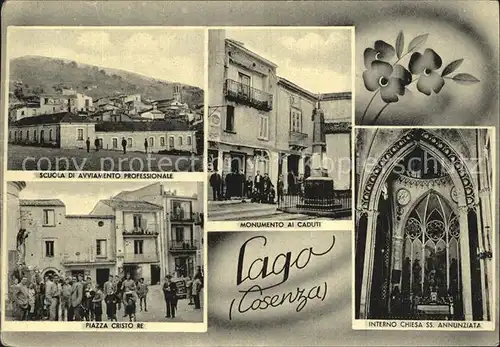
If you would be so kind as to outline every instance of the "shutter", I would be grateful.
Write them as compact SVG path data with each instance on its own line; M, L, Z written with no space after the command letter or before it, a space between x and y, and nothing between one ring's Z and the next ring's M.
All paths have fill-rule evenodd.
M147 219L142 217L141 220L141 226L140 224L141 229L146 230L147 228Z

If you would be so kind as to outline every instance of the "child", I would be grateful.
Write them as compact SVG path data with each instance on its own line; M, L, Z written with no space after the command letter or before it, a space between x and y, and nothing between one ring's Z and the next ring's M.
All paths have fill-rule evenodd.
M132 291L126 291L124 295L125 315L125 316L129 316L129 320L130 322L134 321L135 323L136 319L136 302L137 300L136 293Z
M106 296L106 298L105 298L107 306L106 305L108 319L111 321L117 321L117 317L116 315L118 299L117 295L113 293Z
M29 304L29 309L28 318L29 320L33 320L34 319L35 309L35 298L36 294L35 285L36 284L32 283L29 286L28 294L29 294L28 300Z

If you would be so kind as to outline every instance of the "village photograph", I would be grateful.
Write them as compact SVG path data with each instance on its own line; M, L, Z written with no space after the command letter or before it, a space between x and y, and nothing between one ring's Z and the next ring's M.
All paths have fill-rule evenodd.
M315 218L336 219L351 219L351 176L352 66L353 29L349 27L332 28L232 28L209 30L208 71L209 98L208 103L208 217L211 221L234 220L286 220Z
M203 323L205 282L204 241L203 182L68 182L39 182L7 181L8 190L4 224L3 253L8 261L4 264L2 281L5 304L4 319L8 321L101 322L153 322L162 323L194 322Z
M135 28L45 28L9 27L7 52L8 58L8 127L8 170L138 171L175 172L203 171L204 51L204 33L203 29Z

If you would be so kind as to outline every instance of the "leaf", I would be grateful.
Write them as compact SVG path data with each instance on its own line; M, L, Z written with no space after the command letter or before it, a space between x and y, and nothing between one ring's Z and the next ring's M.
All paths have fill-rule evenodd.
M459 73L452 77L453 80L459 84L468 85L480 82L475 76L465 73Z
M443 77L455 71L461 65L464 60L465 59L459 59L457 60L456 60L447 65L443 70L442 74L440 75Z
M411 52L417 49L423 44L425 43L427 39L429 34L424 34L416 37L409 43L408 48L408 52Z
M403 31L400 31L397 37L395 45L398 59L400 59L401 58L404 46L404 36Z

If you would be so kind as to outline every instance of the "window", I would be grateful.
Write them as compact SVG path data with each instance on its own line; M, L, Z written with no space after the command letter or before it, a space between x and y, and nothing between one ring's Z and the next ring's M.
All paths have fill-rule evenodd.
M182 227L176 227L175 230L175 235L174 240L177 241L184 241L184 228Z
M49 141L52 141L53 140L52 135L53 137L53 130L51 129L49 129ZM83 133L83 130L82 131Z
M89 99L85 99L85 106L86 108L90 107L90 100Z
M37 114L37 109L32 109L32 114L35 115Z
M48 104L49 103L49 99L48 98L44 98L44 104Z
M17 141L17 131L15 131L14 134L14 140Z
M112 147L113 149L117 149L118 147L118 138L112 138Z
M37 131L35 128L33 135L34 142L35 141L37 141Z
M268 121L269 119L267 115L265 115L261 114L260 116L259 114L259 139L262 139L267 140L268 138L269 128Z
M78 128L77 131L77 139L81 141L81 140L85 139L83 138L84 136L84 132L82 128ZM49 135L50 137L50 134Z
M234 120L234 106L229 105L227 106L226 115L225 130L230 132L234 132L235 127Z
M247 96L251 95L250 94L250 76L247 75L240 72L239 75L239 79L240 85L239 92Z
M138 214L134 214L133 217L133 222L134 228L136 228L137 229L142 227L142 215Z
M54 241L52 240L50 241L45 241L45 257L54 257Z
M186 144L189 146L193 145L192 144L192 140L191 136L187 136L187 139Z
M55 112L55 107L53 107L53 112Z
M290 131L295 132L302 132L302 111L298 109L294 108L290 108Z
M22 112L21 110L21 115L25 115L24 109Z
M22 140L23 134L23 133L21 130L19 133L19 140Z
M178 138L178 142L179 146L182 146L183 144L183 140L182 136L179 136Z
M100 239L96 240L96 256L102 257L106 257L107 245L107 241L104 239Z
M150 148L154 147L154 139L155 138L151 137L149 139L149 147L152 147Z
M169 148L172 149L174 148L174 137L169 137Z
M128 148L132 148L133 140L133 139L129 137L127 140L127 146Z
M134 254L143 254L143 240L134 240Z
M52 209L44 209L43 212L43 225L46 226L55 226L55 211Z
M162 136L160 138L160 145L161 147L165 147L165 138L166 137Z
M29 140L29 130L27 130L26 135L26 140Z

